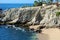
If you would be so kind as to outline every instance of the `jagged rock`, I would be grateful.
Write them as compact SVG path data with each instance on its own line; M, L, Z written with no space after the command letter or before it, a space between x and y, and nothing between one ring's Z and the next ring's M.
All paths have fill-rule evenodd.
M42 7L33 7L21 8L13 8L6 10L5 9L4 15L5 13L5 17L1 20L4 20L2 21L13 20L8 22L9 23L13 23L14 21L14 23L18 22L21 23L21 22L25 24L39 24L43 26L50 26L48 27L56 26L60 26L60 16L58 17L56 16L56 12L58 12L58 10L60 13L60 10L57 9L54 5L49 5L51 6L47 6L40 8Z
M11 8L13 9L6 10L4 14L7 15L2 19L3 21L14 20L9 22L10 23L11 23L15 21L16 22L20 22L25 23L30 22L33 23L40 22L41 19L42 21L42 17L40 13L40 8L42 7L29 7L25 8ZM17 19L19 20L16 20ZM31 22L31 21L32 21L33 22Z
M48 27L56 27L56 26L60 26L60 16L58 17L56 16L56 12L58 12L58 10L56 8L53 8L47 11L47 10L45 15L42 21L40 22L41 25L44 25ZM56 10L57 10L57 11Z

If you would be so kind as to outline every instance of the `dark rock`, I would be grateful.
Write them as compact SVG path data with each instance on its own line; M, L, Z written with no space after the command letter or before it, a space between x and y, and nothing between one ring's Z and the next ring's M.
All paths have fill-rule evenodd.
M41 30L36 30L36 33L41 33L43 31Z
M34 31L34 28L31 28L33 29L29 29L32 31Z
M46 27L47 26L41 26L37 29L42 29Z

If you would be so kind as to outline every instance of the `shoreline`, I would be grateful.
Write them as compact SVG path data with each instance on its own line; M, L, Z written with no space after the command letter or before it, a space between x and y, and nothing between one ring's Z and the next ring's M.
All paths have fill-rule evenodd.
M50 28L46 29L48 28L46 28L40 29L43 31L41 33L37 33L36 35L38 39L39 40L60 40L60 29L58 28ZM34 25L31 27L36 27L40 25Z
M60 40L60 29L56 28L51 28L45 29L46 28L42 29L42 33L38 33L37 36L39 40Z

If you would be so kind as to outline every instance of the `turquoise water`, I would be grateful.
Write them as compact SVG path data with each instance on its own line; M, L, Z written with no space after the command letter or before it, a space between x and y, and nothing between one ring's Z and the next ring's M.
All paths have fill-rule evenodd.
M33 6L32 2L31 4L0 4L0 9L4 9L3 10L11 8L17 8L25 6L31 6L29 7Z
M6 29L7 25L0 25L0 40L38 40L36 36L36 33L31 32L27 31L17 30L14 28L7 28Z

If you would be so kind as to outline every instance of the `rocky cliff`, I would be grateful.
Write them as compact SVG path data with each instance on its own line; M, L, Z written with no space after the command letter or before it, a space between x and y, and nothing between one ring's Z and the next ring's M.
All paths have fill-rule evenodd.
M8 22L10 23L12 23L15 22L13 23L18 22L27 22L27 24L38 24L48 26L57 26L58 25L59 27L60 23L60 16L56 16L56 12L60 11L60 10L59 10L53 5L49 5L51 6L41 7L33 7L21 8L12 8L8 10L4 11L5 17L1 20L5 21L10 20L13 20Z
M2 19L3 21L12 20L13 22L13 20L20 22L21 22L30 21L28 22L33 21L30 23L33 23L37 21L41 22L39 21L42 20L42 15L41 17L40 11L41 7L28 7L26 8L13 8L5 11L4 13L6 16ZM18 20L14 20L16 19L18 18Z
M55 27L60 26L60 15L58 16L56 16L57 13L56 12L60 12L60 8L59 10L55 7L56 8L52 7L51 9L47 10L45 15L41 22L40 21L40 25L43 25L49 27L47 26L51 27ZM59 14L60 14L60 13L59 13Z

